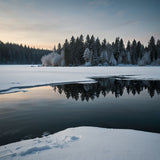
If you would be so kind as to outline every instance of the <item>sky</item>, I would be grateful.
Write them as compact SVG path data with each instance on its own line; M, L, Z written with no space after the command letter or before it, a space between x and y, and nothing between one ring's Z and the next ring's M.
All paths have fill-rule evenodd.
M4 42L12 42L20 44L25 44L29 45L33 47L40 48L53 49L53 47L59 43L64 43L65 39L71 40L70 39L72 35L76 37L82 34L85 36L88 34L97 37L102 41L105 37L108 42L114 42L116 37L122 37L125 43L129 40L131 41L134 39L139 40L145 45L147 45L149 40L152 35L157 39L155 40L160 39L160 0L0 0L0 40Z

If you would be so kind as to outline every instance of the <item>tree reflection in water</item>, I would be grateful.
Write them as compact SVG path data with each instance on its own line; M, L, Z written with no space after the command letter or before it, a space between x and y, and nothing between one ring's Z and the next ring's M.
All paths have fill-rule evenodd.
M97 83L73 84L68 84L55 86L51 86L53 87L55 91L57 91L61 94L64 92L68 100L71 97L76 100L86 101L93 100L97 97L97 99L100 95L107 96L107 94L111 93L112 94L117 98L121 96L123 96L125 90L128 94L137 95L135 94L140 94L143 90L147 90L150 97L153 97L155 94L156 92L159 96L160 92L160 81L146 80L129 80L124 78L118 77L113 77L111 78L96 78L94 79L98 82Z

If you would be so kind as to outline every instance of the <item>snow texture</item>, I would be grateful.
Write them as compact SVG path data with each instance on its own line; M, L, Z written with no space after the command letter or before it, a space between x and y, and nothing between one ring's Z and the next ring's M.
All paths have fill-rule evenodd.
M106 67L42 67L26 65L0 65L0 76L1 74L0 83L0 92L3 93L11 91L11 92L30 87L45 85L53 83L54 84L64 83L79 82L93 82L95 81L90 78L93 77L102 77L119 76L123 76L121 75L134 79L145 79L160 80L160 67L138 67L132 66L128 67L118 66L120 67L115 66L111 67L112 66Z
M29 140L25 140L0 147L0 160L21 160L19 159L27 160L35 160L39 159L44 160L53 160L51 159L60 160L80 160L84 159L89 160L107 160L105 159L114 160L159 160L160 154L160 134L150 133L139 131L129 130L111 129L107 129L92 127L79 127L77 128L70 128L55 134L40 138L37 138Z

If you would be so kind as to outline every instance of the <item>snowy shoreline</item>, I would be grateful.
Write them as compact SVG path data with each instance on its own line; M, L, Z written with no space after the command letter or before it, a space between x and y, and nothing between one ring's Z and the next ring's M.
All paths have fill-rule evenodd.
M0 160L16 160L21 159L25 160L38 159L53 160L51 159L62 160L66 159L71 160L80 160L84 159L91 160L93 159L98 160L104 160L108 159L117 160L141 160L143 159L148 160L152 159L155 160L159 160L160 154L160 134L133 130L123 129L109 129L93 127L79 127L75 128L70 128L63 131L40 138L31 139L9 144L8 145L0 146ZM20 91L25 92L24 88L30 87L41 86L52 84L83 83L95 83L94 79L88 78L89 77L101 77L124 76L132 79L143 80L160 80L160 67L137 67L133 66L129 67L120 66L108 67L41 67L26 65L0 65L0 72L1 76L0 83L0 91L4 90L6 94L8 90L9 91ZM11 88L14 90L9 90Z
M106 67L38 67L35 65L34 67L29 65L0 65L0 72L1 76L0 83L0 91L2 92L6 92L6 94L9 90L14 89L15 91L19 91L18 87L19 88L25 88L29 87L42 86L46 85L55 84L78 83L84 82L88 83L92 83L95 81L92 79L88 77L102 77L121 76L125 76L133 79L146 80L160 80L160 67L137 67L133 66L129 67L120 66Z
M76 160L74 159L80 160L85 159L90 160L94 159L97 160L101 159L102 160L110 159L115 160L119 159L120 160L141 160L143 159L148 160L152 159L154 160L158 160L160 156L159 147L160 149L160 134L154 133L124 129L109 129L93 127L79 127L75 128L70 128L51 135L40 138L31 139L9 144L8 145L0 146L0 160L13 160L24 159L22 160L41 159L49 160L53 159L60 160L66 159L71 160Z

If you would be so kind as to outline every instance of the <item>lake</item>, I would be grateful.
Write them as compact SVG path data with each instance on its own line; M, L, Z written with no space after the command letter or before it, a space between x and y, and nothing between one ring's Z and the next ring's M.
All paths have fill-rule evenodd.
M6 144L24 139L28 139L54 133L71 127L86 126L92 126L108 128L114 128L133 129L152 132L160 133L160 81L142 80L134 80L123 77L115 77L105 78L104 77L94 78L97 83L80 83L64 84L56 86L54 85L36 87L23 89L22 92L18 92L6 94L0 94L0 145Z

